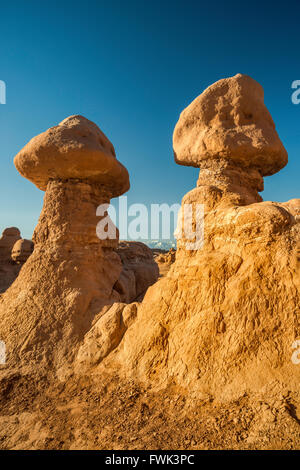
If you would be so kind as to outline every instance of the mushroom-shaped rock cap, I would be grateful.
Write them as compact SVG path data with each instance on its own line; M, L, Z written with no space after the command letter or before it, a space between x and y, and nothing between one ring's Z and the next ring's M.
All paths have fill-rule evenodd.
M15 227L9 227L11 228L6 228L3 232L1 237L0 238L0 259L6 261L10 259L11 250L16 241L21 238L19 229Z
M67 118L58 125L49 129L30 140L28 144L15 156L14 163L21 175L33 182L39 189L46 190L49 179L59 179L63 180L72 179L88 180L102 184L111 190L111 196L119 196L130 188L128 171L116 158L114 147L97 125L82 116L75 115Z
M16 227L8 227L3 230L1 239L7 238L9 237L16 238L16 239L20 238L20 230Z
M288 160L287 153L276 131L273 120L264 103L264 92L260 84L247 75L238 74L233 77L222 79L210 86L187 107L181 114L174 131L173 140L174 154L176 163L189 166L201 167L201 163L206 160L222 158L236 163L245 167L254 167L264 176L274 174L286 165Z

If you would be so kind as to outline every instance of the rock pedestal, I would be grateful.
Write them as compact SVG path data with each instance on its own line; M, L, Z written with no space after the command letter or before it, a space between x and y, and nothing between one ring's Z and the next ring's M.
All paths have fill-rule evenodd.
M299 264L296 260L300 228L297 209L300 200L284 203L262 202L259 193L263 188L263 177L280 170L287 162L287 155L275 129L272 119L264 105L262 88L252 78L240 75L222 80L211 86L182 113L174 132L174 152L177 163L201 167L197 187L184 196L182 205L191 204L194 215L198 204L204 204L204 240L200 249L189 250L184 235L179 235L176 260L166 276L149 289L137 313L137 319L127 331L121 344L103 363L103 367L117 367L124 375L162 388L174 384L188 389L190 393L203 394L221 400L231 400L246 394L279 394L287 392L297 394L299 390L300 370L291 360L293 341L300 339Z
M40 188L46 191L43 208L33 236L34 251L22 269L18 278L0 300L0 337L6 343L8 366L36 363L40 365L59 368L71 362L77 347L90 327L94 317L105 306L119 300L120 296L113 288L120 275L123 265L115 250L118 245L118 236L113 240L101 240L97 237L96 228L100 219L96 215L97 206L109 203L111 198L121 194L129 188L129 179L127 171L116 159L113 146L95 124L80 116L72 116L55 127L31 140L15 158L15 164L21 174L32 181Z

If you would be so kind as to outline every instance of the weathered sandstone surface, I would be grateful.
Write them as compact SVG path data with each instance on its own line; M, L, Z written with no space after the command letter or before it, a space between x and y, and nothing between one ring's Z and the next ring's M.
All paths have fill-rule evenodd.
M299 287L300 283L300 198L283 203L262 201L263 177L279 171L287 162L287 155L264 103L262 87L249 77L240 74L213 84L182 113L174 132L174 152L177 163L201 167L197 186L184 196L177 229L177 250L157 258L157 264L167 268L159 281L147 289L157 279L158 271L147 247L139 243L97 239L96 234L96 206L129 189L128 173L116 159L112 145L95 124L79 116L73 116L31 141L16 158L15 163L20 172L46 192L42 213L34 234L35 247L12 286L0 298L0 339L7 343L8 363L0 368L0 449L300 449L300 365L295 362L295 341L300 339ZM188 234L179 230L185 226L185 203L194 209L191 220L193 230L199 224L197 208L204 204L204 238L202 246L192 250ZM9 245L16 263L20 263L27 248L19 238Z
M33 250L33 243L29 240L21 239L19 228L11 227L4 230L0 239L0 294L6 291L8 288L14 281L17 277L22 266L26 261L32 252Z
M0 258L1 262L10 261L11 259L11 252L13 248L13 247L17 240L21 239L21 237L19 229L15 227L9 227L11 228L6 228L3 232L1 237L0 238Z
M175 261L176 257L176 250L172 247L169 251L163 252L160 250L153 250L155 262L156 262L159 268L159 272L160 276L161 277L165 276L168 272L171 266Z
M176 256L176 250L173 248L170 249L170 250L164 253L160 253L156 255L155 259L157 263L164 263L170 265L175 262Z
M118 239L99 240L96 234L96 226L100 219L96 215L96 209L101 204L108 204L111 198L120 195L129 188L129 178L127 170L116 158L113 146L96 125L81 116L71 116L56 126L31 140L15 158L15 164L20 173L46 192L42 211L33 236L34 250L13 285L2 296L0 302L0 337L6 344L8 366L37 363L39 367L59 367L72 360L76 347L90 328L95 315L101 311L102 307L120 300L120 296L114 287L122 271L121 259L117 253Z
M204 204L204 243L201 249L190 251L184 234L179 238L176 259L167 276L149 288L137 314L136 320L126 333L119 347L103 362L103 367L118 367L126 377L134 377L141 381L163 388L173 383L189 388L190 393L196 392L222 400L230 400L247 394L264 393L279 394L289 392L299 396L300 368L292 362L292 343L300 337L299 288L299 215L300 199L284 203L262 202L259 193L263 188L263 176L275 173L287 163L287 155L268 112L264 105L262 87L250 77L239 74L232 78L221 80L210 87L182 113L174 132L174 150L176 161L182 164L192 164L201 168L197 187L184 196L182 204L192 204L195 214L197 204Z
M158 280L159 270L157 264L154 260L152 250L144 244L140 242L124 241L120 241L117 252L122 260L123 268L119 279L115 287L121 295L121 300L128 303L137 300L141 300L148 287Z
M28 258L31 254L33 252L34 246L33 242L30 240L24 239L21 239L17 240L12 249L11 256L12 260L16 263L18 264L22 264L26 262Z
M158 266L153 257L152 250L141 242L121 241L118 247L117 252L121 259L123 267L118 281L115 283L114 288L120 295L120 302L116 302L111 306L104 307L94 319L91 328L86 334L76 357L75 366L76 373L82 374L92 367L96 366L118 346L127 330L136 318L138 303L143 297L149 286L156 282L158 278L159 272Z
M264 92L260 84L247 75L237 74L236 76L220 80L209 87L198 97L181 113L180 118L175 128L173 138L175 160L178 164L199 167L205 169L207 160L217 161L222 158L232 163L236 163L238 167L253 168L263 176L272 175L285 166L288 160L287 153L277 134L273 120L264 103Z

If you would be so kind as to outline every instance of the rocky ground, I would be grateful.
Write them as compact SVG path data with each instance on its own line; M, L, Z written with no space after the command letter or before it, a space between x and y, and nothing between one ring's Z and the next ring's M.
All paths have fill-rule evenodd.
M154 259L158 266L159 270L159 276L160 278L166 276L169 271L171 266L175 260L176 254L176 250L174 249L170 249L169 251L165 250L157 249L152 249Z
M1 406L0 431L0 449L157 449L182 449L186 450L207 449L300 449L300 393L297 402L290 400L289 395L274 399L259 397L255 400L246 396L226 404L217 402L208 396L191 397L188 391L174 386L159 392L146 388L131 381L125 382L116 376L86 376L79 379L72 378L66 383L50 383L46 377L37 379L30 376L22 377L16 373L2 378L0 384Z

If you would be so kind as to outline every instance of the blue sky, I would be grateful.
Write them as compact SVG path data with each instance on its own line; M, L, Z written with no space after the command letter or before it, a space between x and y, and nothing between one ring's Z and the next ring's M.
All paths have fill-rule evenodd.
M30 237L41 210L43 195L34 185L20 176L13 165L13 157L29 139L73 114L81 114L97 123L114 144L119 159L130 171L131 189L128 195L128 203L179 203L183 195L195 186L198 170L175 165L172 152L172 133L180 112L209 85L217 80L240 72L248 74L261 83L265 90L265 102L273 117L279 134L289 154L289 165L276 175L265 179L264 199L284 201L299 196L300 106L291 103L292 81L300 79L299 60L299 3L286 1L281 3L262 1L241 2L225 1L204 2L188 0L166 0L54 1L17 0L1 5L0 34L0 79L7 83L7 103L0 106L0 231L9 226L19 226L24 237Z

